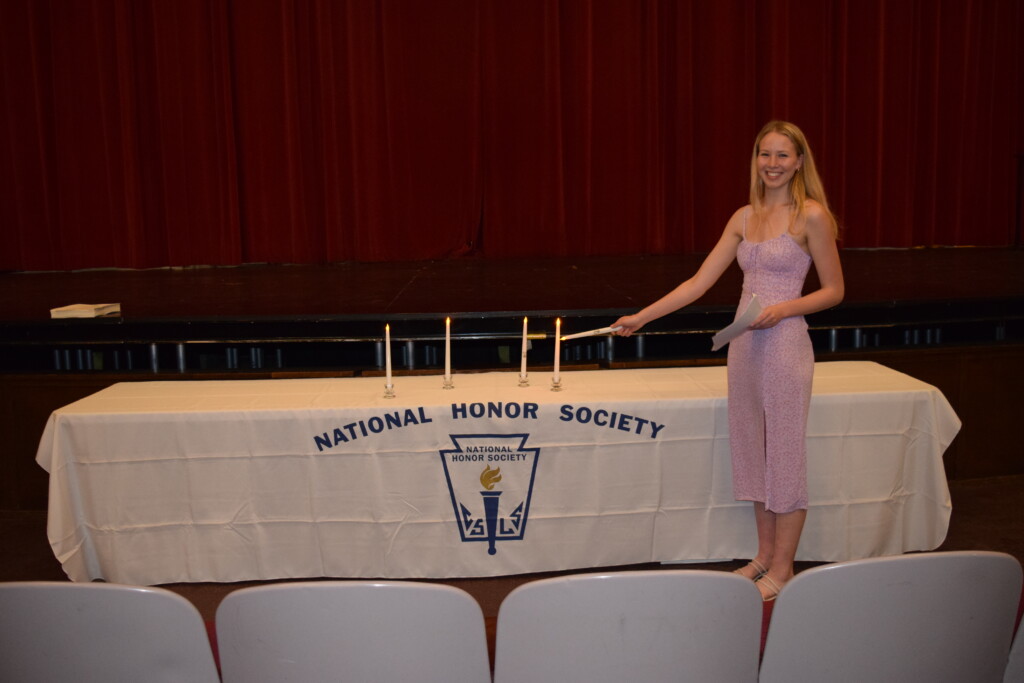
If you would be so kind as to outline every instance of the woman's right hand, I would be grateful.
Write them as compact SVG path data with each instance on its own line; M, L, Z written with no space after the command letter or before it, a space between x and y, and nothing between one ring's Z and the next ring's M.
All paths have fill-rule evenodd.
M618 319L612 326L621 328L614 333L618 336L628 337L641 328L644 324L637 313L633 315L625 316Z

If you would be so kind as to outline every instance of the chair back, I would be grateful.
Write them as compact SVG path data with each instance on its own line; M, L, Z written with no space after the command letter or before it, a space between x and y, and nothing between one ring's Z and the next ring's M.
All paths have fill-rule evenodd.
M489 683L490 669L483 616L480 606L468 593L450 586L414 582L378 581L322 581L278 584L241 589L226 595L216 613L217 640L224 683L274 681L351 681L362 683L413 681L420 683Z
M1003 683L1021 683L1024 679L1024 623L1018 628L1011 647L1007 665L1004 674Z
M963 551L915 554L850 561L805 570L788 582L774 604L759 679L764 683L802 681L879 681L968 683L973 681L999 683L1005 669L1022 577L1021 566L1015 558L1001 553Z
M120 681L181 681L217 683L219 677L204 622L195 607L181 596L164 589L93 583L35 582L0 583L0 680L22 683L108 683Z
M731 573L700 570L657 570L603 574L585 574L535 581L521 585L506 596L499 609L495 651L495 683L573 683L715 681L719 683L756 681L762 619L762 602L752 581Z

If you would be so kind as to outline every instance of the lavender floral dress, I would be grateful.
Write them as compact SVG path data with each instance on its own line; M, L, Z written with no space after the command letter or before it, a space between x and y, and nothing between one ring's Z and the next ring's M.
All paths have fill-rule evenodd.
M785 319L770 329L746 331L730 343L728 354L728 407L734 495L736 499L763 502L769 510L780 514L807 508L806 431L814 363L813 351L804 317L798 316ZM745 236L746 219L744 219L744 238L738 248L737 260L744 273L743 289L737 314L745 310L752 294L756 293L763 307L800 297L812 259L787 233L763 242L748 242Z

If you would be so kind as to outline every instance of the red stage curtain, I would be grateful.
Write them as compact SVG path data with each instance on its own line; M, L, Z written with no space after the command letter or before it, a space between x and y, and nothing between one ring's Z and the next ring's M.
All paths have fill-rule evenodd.
M730 213L746 201L751 138L770 117L794 120L807 132L842 226L844 246L1011 245L1017 238L1017 162L1024 152L1024 5L1017 0L894 2L887 0L600 0L430 0L6 0L0 4L0 245L0 268L26 270L285 262L701 252L712 247Z

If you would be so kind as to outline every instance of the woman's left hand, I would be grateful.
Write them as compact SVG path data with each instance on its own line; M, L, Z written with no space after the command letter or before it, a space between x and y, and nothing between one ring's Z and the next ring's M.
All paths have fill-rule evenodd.
M786 317L788 317L785 311L784 304L776 304L764 308L759 316L753 321L749 327L751 329L768 329L773 327Z

